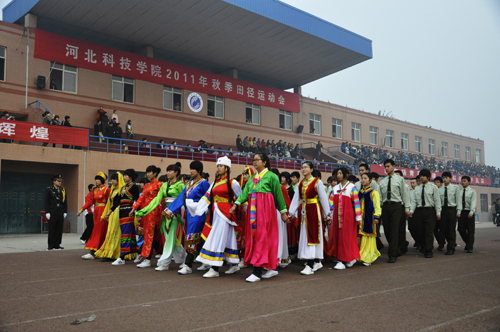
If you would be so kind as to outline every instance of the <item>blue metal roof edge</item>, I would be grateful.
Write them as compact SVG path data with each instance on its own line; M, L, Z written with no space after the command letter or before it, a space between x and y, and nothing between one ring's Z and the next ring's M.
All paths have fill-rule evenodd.
M10 23L14 23L17 21L29 12L40 0L13 0L7 4L2 10L3 16L3 20Z
M373 57L371 40L306 12L278 0L220 0L268 18L296 29L341 46L371 58Z

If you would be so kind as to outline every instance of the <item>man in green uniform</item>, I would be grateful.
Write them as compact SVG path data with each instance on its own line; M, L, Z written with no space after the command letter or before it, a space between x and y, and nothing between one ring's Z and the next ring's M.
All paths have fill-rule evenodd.
M44 202L44 206L49 228L48 239L48 250L59 250L64 249L61 245L64 219L67 215L67 202L65 189L61 186L62 180L62 175L59 174L52 177L53 185L47 188L45 192Z
M462 188L459 192L457 207L458 229L460 235L465 243L465 247L464 250L468 253L473 253L473 249L475 232L475 216L477 200L477 195L475 190L470 187L471 178L468 176L462 176L461 180Z

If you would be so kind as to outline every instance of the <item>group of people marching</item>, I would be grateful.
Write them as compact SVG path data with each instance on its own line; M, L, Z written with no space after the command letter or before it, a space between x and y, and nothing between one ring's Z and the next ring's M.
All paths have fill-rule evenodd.
M199 160L190 163L191 179L185 184L180 178L181 171L179 163L166 167L167 175L158 179L161 170L153 165L146 169L147 181L141 193L135 182L137 175L133 169L111 175L111 188L106 186L107 178L101 171L95 176L96 186L87 196L85 204L77 215L93 207L94 227L85 247L91 252L81 257L89 260L98 258L115 266L124 265L126 260L133 260L140 269L150 267L154 251L157 259L157 271L169 270L172 259L179 264L179 275L193 274L193 262L203 263L197 270L205 271L203 278L217 277L224 260L229 267L224 273L232 274L247 266L253 266L252 274L245 280L255 282L278 275L277 267L285 268L291 261L291 256L305 262L302 275L311 275L323 267L321 260L334 257L338 261L334 268L338 270L352 267L357 261L368 267L380 256L380 223L383 219L385 234L389 243L389 263L393 263L409 249L406 239L406 217L417 247L425 252L425 257L432 257L434 233L442 235L447 243L447 254L453 254L456 246L456 221L459 216L459 231L466 243L466 250L472 253L474 240L475 191L467 187L467 177L462 178L463 189L459 192L457 186L450 184L451 174L443 173L444 185L439 191L430 181L430 171L420 171L420 185L409 188L398 174L391 159L384 163L387 175L378 186L374 173L369 173L367 165L360 165L361 180L356 183L345 167L332 173L333 186L327 191L311 162L303 162L302 167L303 180L298 182L300 175L271 169L269 157L263 153L256 153L253 160L253 168L247 167L235 180L231 176L231 160L225 156L218 159L215 180L210 184L203 176L203 165Z

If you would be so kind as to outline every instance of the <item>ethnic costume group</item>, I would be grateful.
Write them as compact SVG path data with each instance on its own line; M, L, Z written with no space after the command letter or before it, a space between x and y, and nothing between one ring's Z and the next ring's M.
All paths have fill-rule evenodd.
M180 180L180 163L168 166L166 180L160 182L157 178L161 170L154 165L146 168L147 180L141 195L134 181L138 174L132 169L113 174L111 190L105 185L106 175L101 172L96 176L96 187L89 194L79 214L93 205L94 228L85 248L91 251L81 258L109 261L115 266L125 264L125 260L133 260L139 269L150 267L154 252L158 258L155 271L169 270L172 260L179 264L178 275L193 274L193 262L202 263L197 270L204 271L203 278L219 277L219 269L225 262L229 267L224 274L232 274L247 266L252 266L253 270L247 281L254 282L278 276L278 267L285 268L294 256L304 262L303 275L311 275L323 267L322 260L334 258L338 261L333 269L340 270L352 267L357 261L368 267L381 255L378 249L381 219L387 220L385 231L389 244L389 263L404 253L405 239L400 240L400 225L390 225L403 218L404 207L426 218L418 234L427 257L432 251L431 237L435 226L429 207L441 206L439 192L429 184L425 192L411 196L402 178L393 177L394 170L388 169L388 177L381 183L380 190L371 173L364 171L358 183L348 181L349 171L345 168L334 170L333 177L338 183L328 192L309 161L302 164L303 179L295 187L290 185L290 175L270 168L270 161L266 154L259 153L254 156L253 168L246 167L239 180L231 178L231 160L227 157L218 158L215 180L211 184L203 178L203 164L197 160L190 163L191 178L186 184ZM463 190L461 205L451 211L451 207L458 199L445 189L445 208L449 210L450 220L454 215L470 218L472 207L466 203L472 200L472 191ZM467 239L467 249L472 252L474 232L467 219L459 229ZM448 252L454 251L456 244L452 234L447 232ZM139 247L136 239L137 234L145 239ZM442 228L453 228L450 221ZM440 214L441 210L433 208L434 213Z

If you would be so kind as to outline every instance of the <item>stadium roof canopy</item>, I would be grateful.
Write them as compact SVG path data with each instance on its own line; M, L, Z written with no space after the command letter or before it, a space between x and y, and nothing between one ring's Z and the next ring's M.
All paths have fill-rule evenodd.
M220 74L227 74L231 68L237 69L239 79L281 89L286 89L305 84L337 72L372 58L372 42L368 39L277 0L127 0L12 0L3 10L3 20L11 23L24 24L24 17L28 12L37 16L37 27L44 30L77 39L135 53L142 51L146 45L154 49L154 58Z

